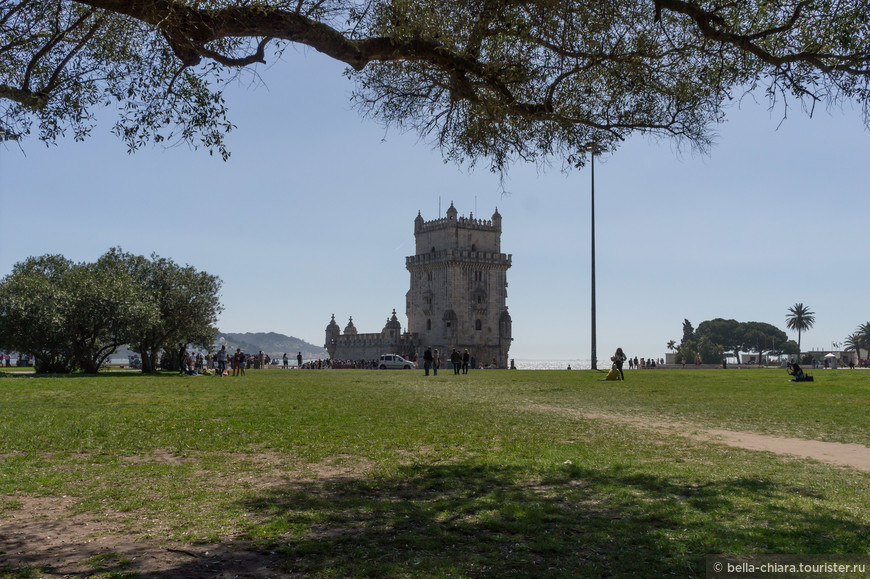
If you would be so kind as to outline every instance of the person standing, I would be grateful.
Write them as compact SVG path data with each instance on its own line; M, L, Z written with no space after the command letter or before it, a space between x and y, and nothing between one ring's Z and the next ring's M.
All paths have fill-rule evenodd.
M618 347L614 355L611 359L616 366L619 372L621 380L624 380L623 365L627 358L623 351L621 347Z
M241 362L241 356L242 356L240 348L237 348L236 352L233 354L232 361L232 376L237 376L239 372L239 366Z
M186 368L188 361L188 354L185 345L179 342L179 355L178 353L179 360L180 374L183 375L186 373Z
M465 349L462 358L462 373L467 374L469 369L470 355L468 349Z
M439 352L440 351L436 348L433 353L433 365L432 363L433 371L433 375L437 376L437 372L441 362Z
M217 355L218 376L222 376L226 370L227 362L227 356L226 345L223 345Z
M455 375L459 375L461 367L462 361L461 355L457 349L453 348L450 358L451 362L453 366L454 372Z
M428 377L431 367L432 369L433 355L431 347L427 347L423 357L424 361L424 371L425 371L424 375Z
M283 360L283 369L289 369L289 359L287 353L285 353L284 352L282 362Z
M297 355L297 368L300 369L301 369L303 361L303 356L302 358L301 350Z

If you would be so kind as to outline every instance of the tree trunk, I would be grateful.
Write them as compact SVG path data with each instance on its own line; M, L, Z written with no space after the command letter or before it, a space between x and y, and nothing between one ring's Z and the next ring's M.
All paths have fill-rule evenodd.
M134 351L141 357L141 370L143 374L147 374L156 373L158 364L157 357L157 348L142 346L138 349Z
M147 349L143 348L141 352L136 352L140 354L141 362L141 369L142 373L147 374L153 373L157 370L154 365L154 358L152 353Z
M77 361L79 365L82 369L84 373L89 374L98 374L99 367L95 361L88 357L84 356L80 356Z

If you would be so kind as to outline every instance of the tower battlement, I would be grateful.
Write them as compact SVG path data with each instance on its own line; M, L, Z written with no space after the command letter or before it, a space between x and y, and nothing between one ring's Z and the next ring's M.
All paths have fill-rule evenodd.
M501 232L501 224L492 220L476 219L471 215L468 217L461 216L454 219L448 218L443 218L425 221L420 216L420 221L415 223L415 233L421 233L434 231L450 227L455 227L497 232Z

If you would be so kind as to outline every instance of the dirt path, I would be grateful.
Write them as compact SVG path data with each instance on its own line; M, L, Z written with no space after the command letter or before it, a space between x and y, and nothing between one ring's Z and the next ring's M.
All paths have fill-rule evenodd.
M580 418L627 424L635 427L680 435L694 440L717 443L745 449L772 452L778 454L810 459L839 466L848 467L870 473L870 448L861 444L829 442L767 435L752 432L711 429L683 422L650 421L631 416L611 413L592 412L549 406L538 405L532 408L539 410L574 415Z

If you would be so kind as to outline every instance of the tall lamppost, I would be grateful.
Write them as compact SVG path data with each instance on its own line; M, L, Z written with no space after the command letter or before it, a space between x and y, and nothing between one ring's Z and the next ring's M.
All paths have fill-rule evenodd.
M595 265L595 184L594 163L595 155L603 152L596 143L591 142L586 144L586 150L590 152L591 160L591 368L597 371L597 344L596 321L596 288Z

